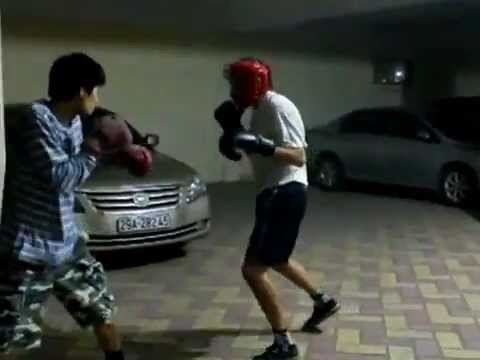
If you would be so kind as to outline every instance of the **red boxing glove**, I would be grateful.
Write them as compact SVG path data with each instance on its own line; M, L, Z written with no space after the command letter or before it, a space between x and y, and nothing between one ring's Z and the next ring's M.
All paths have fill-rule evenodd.
M109 116L107 115L98 119L95 125L96 134L100 140L103 153L114 153L123 150L133 143L133 138L129 128L124 120L114 115Z
M96 137L88 136L90 137L85 138L83 142L83 147L89 154L94 156L95 157L101 157L103 150L100 140Z
M144 147L139 145L131 144L133 145L128 146L125 152L127 158L128 170L135 175L140 176L144 176L152 169L153 159L151 151Z

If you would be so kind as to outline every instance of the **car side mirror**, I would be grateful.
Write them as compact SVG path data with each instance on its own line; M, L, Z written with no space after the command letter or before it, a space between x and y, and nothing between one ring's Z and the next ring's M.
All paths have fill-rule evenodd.
M159 145L159 136L155 134L146 134L144 138L144 143L149 146L153 148Z

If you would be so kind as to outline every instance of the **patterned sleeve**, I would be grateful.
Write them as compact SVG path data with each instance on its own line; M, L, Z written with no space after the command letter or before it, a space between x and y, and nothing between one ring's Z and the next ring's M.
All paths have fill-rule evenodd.
M82 152L72 156L66 153L55 135L55 129L48 118L40 113L32 109L25 119L25 131L22 135L23 141L24 155L36 170L36 174L50 186L56 190L63 192L72 192L83 182L87 179L96 165L96 158Z

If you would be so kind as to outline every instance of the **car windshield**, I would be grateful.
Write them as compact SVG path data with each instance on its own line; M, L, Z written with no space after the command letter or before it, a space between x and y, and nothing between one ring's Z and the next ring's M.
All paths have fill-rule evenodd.
M427 119L432 125L435 128L449 138L456 141L480 145L480 107L476 106L438 106L429 110Z

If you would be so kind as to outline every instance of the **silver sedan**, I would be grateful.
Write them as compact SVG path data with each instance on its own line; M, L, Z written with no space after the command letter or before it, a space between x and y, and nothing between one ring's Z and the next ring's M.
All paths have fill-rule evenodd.
M206 236L210 230L210 202L207 186L194 168L155 149L160 138L154 134L142 134L129 124L135 143L150 147L153 153L153 170L144 177L137 177L112 162L104 162L98 166L87 181L76 191L75 206L76 222L90 249L96 251L107 251L167 245L182 246L192 240ZM27 104L12 104L6 106L5 119L7 151L7 174L15 165L15 148L14 143L16 128L26 108Z
M364 181L428 189L436 191L447 203L458 206L466 204L470 200L477 190L480 171L480 133L475 122L479 120L470 118L465 114L455 116L455 121L445 113L434 112L414 113L401 108L387 107L356 110L342 116L326 125L309 130L307 134L309 145L309 172L311 181L328 190L338 190L344 185L347 178Z

